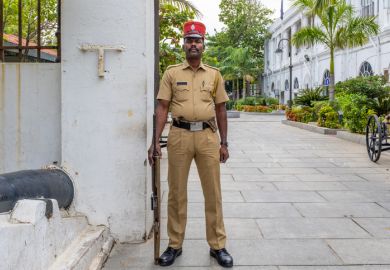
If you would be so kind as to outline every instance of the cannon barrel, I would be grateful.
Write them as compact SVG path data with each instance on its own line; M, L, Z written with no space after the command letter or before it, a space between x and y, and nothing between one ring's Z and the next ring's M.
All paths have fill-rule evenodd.
M3 174L0 174L0 213L12 210L16 202L21 199L36 199L41 198L52 199L56 199L60 208L68 208L72 202L74 195L74 189L73 184L70 178L66 173L59 169L42 169L40 170L26 170Z

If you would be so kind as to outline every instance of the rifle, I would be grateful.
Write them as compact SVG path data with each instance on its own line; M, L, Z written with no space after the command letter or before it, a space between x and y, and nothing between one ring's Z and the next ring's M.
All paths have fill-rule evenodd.
M160 217L161 201L160 178L160 157L156 149L156 144L160 142L157 140L156 129L156 116L154 113L153 118L153 158L154 162L152 166L152 186L151 207L153 212L153 221L154 243L154 263L158 266L158 261L160 254Z
M154 0L154 98L155 104L154 104L153 127L153 158L154 162L152 168L152 188L151 207L153 212L153 221L154 243L154 262L157 266L160 254L160 214L161 202L160 179L160 159L159 155L156 150L156 146L159 142L157 139L156 124L156 113L157 101L156 99L159 88L159 77L160 73L159 56L159 36L160 32L159 25L159 14L160 0Z

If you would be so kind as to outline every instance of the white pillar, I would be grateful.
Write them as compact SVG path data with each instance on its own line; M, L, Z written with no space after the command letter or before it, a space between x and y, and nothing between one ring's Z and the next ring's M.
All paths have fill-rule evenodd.
M62 163L70 171L75 182L75 207L77 211L87 215L89 222L95 225L102 224L108 226L115 237L121 241L140 242L148 229L147 218L148 187L146 159L147 132L151 125L150 121L153 104L153 63L153 0L116 0L115 2L103 0L63 0L62 13ZM80 46L87 45L124 45L125 51L105 51L105 77L98 77L98 52L81 51Z

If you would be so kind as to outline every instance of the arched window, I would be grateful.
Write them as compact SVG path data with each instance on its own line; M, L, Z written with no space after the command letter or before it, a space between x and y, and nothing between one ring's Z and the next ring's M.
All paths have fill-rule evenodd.
M329 86L330 80L330 74L329 70L325 70L323 77L323 85L325 86Z
M294 81L294 89L299 89L299 83L297 78L295 78Z
M289 81L287 80L285 80L285 91L289 90Z
M366 62L363 62L360 68L359 75L360 76L370 76L374 75L372 68L369 62L365 61Z

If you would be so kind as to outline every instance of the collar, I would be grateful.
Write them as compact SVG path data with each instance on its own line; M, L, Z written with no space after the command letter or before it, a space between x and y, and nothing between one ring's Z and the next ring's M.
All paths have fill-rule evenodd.
M186 69L190 67L190 66L187 60L186 59L183 63L183 69ZM206 69L202 61L201 60L199 67L200 68L204 70L206 70Z

